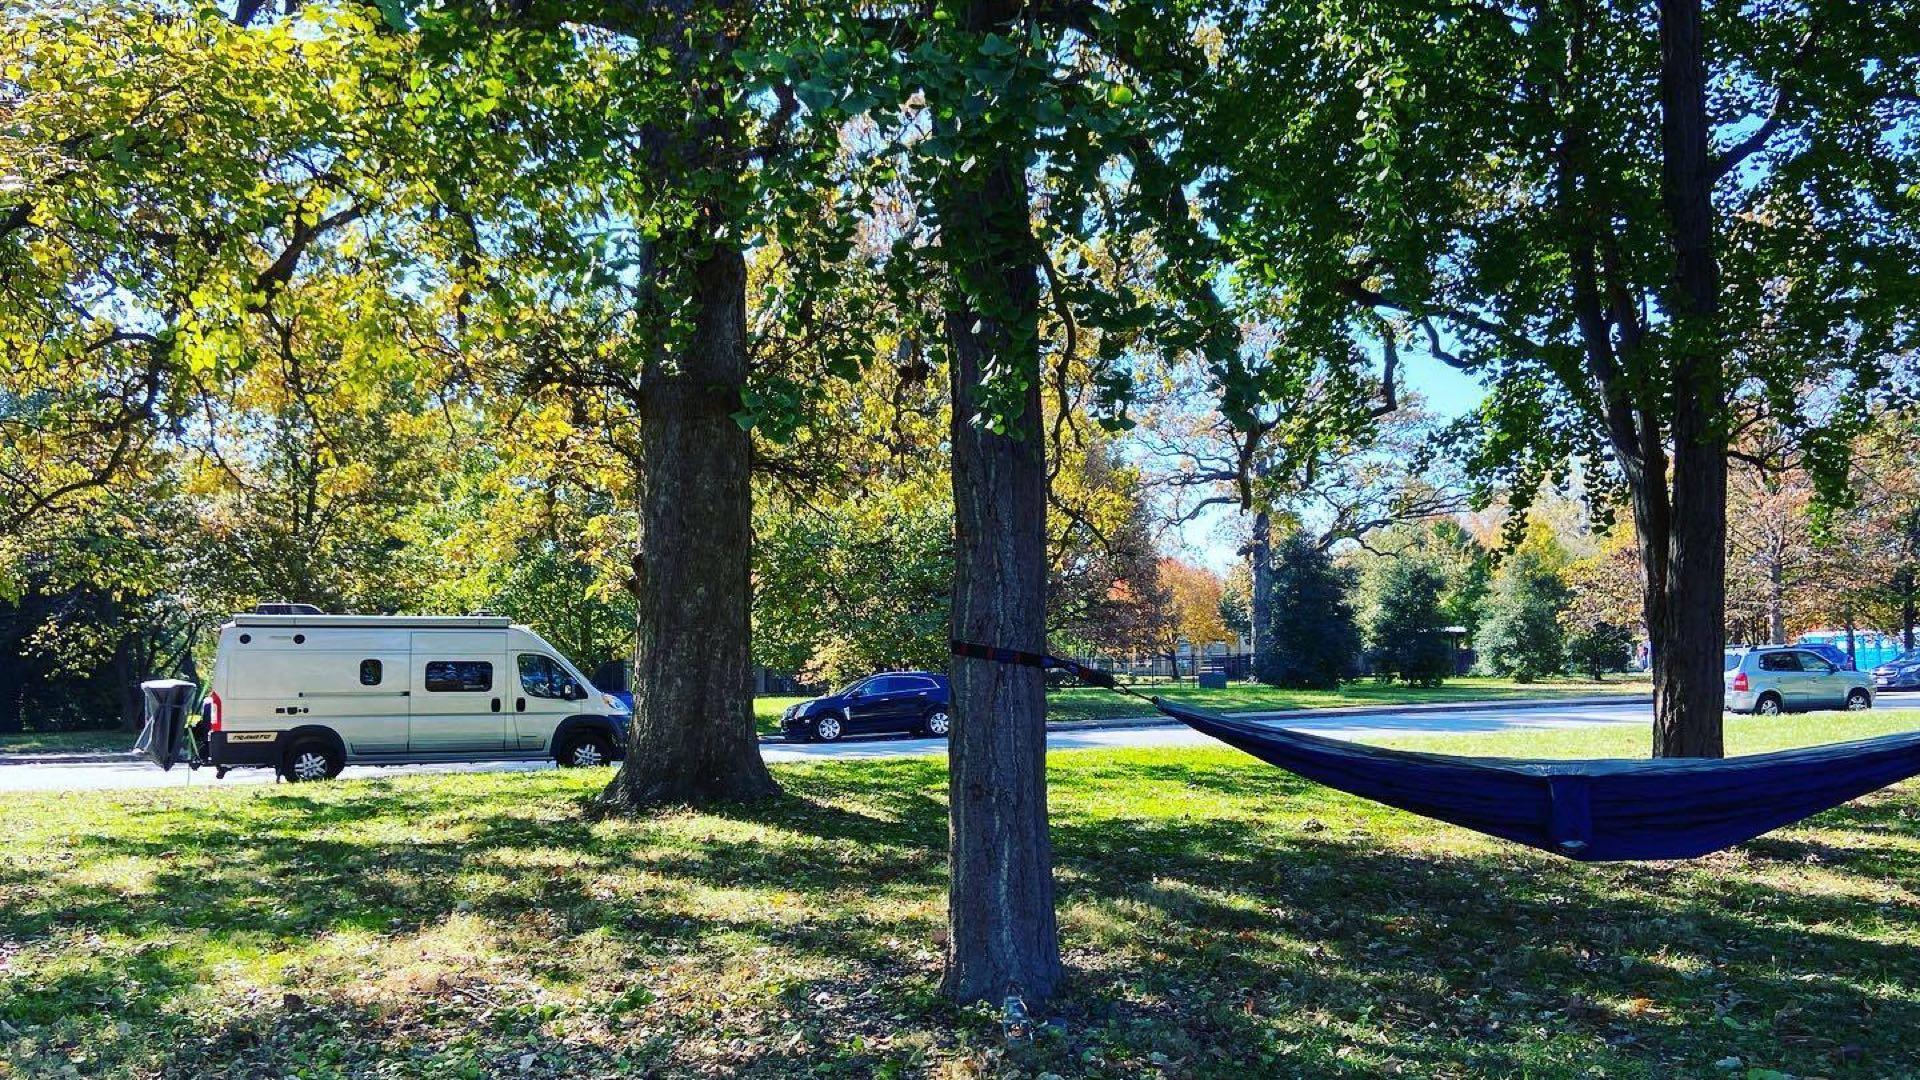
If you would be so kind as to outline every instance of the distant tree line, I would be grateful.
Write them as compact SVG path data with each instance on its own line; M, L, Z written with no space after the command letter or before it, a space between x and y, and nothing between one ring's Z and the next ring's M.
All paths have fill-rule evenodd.
M1536 529L1527 544L1501 558L1451 520L1395 529L1377 550L1336 555L1295 532L1276 545L1271 573L1270 622L1256 653L1255 674L1263 683L1292 688L1329 688L1364 675L1414 686L1436 686L1459 671L1462 648L1472 645L1475 671L1525 682L1574 672L1596 678L1628 668L1633 639L1628 627L1602 621L1582 623L1574 601L1578 566L1547 528Z

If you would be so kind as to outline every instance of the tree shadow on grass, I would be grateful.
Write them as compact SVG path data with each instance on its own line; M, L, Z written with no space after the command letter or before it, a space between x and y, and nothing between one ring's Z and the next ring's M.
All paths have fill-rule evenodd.
M1912 941L1884 942L1848 930L1858 919L1893 921L1852 896L1797 891L1743 878L1717 888L1731 874L1716 866L1632 877L1509 848L1488 855L1408 854L1326 833L1284 833L1238 817L1197 821L1116 817L1055 825L1056 849L1071 872L1068 899L1097 909L1146 908L1126 929L1145 948L1142 961L1107 979L1170 1003L1189 999L1193 985L1244 986L1252 999L1272 994L1280 1016L1318 1008L1379 1026L1381 1013L1405 1017L1391 1055L1402 1068L1493 1069L1484 1044L1508 1041L1516 1025L1550 1019L1597 1061L1664 1072L1706 1069L1734 1044L1755 1060L1792 1063L1792 1071L1827 1071L1838 1053L1896 1070L1920 1067L1903 1033L1920 1018L1910 987L1920 975L1920 952ZM1780 1031L1771 1018L1800 1008L1834 1018L1825 1031ZM1659 1003L1703 999L1706 1013L1678 1021ZM1227 1016L1228 1025L1258 1045L1261 1026ZM1598 1002L1649 1001L1637 1018ZM1841 865L1863 851L1834 847L1827 859ZM1514 994L1525 995L1523 1007L1502 1004Z
M1911 986L1920 985L1920 960L1911 937L1875 943L1869 935L1903 913L1795 881L1810 853L1822 872L1914 881L1912 855L1878 841L1909 826L1896 797L1820 819L1822 832L1872 837L1858 845L1788 833L1694 866L1586 867L1515 848L1419 853L1404 846L1429 835L1451 847L1453 829L1399 817L1367 824L1390 839L1288 823L1272 812L1284 805L1332 819L1325 793L1276 769L1104 761L1062 783L1054 832L1071 978L1067 1037L1034 1044L1035 1071L1140 1073L1157 1052L1199 1075L1469 1074L1697 1073L1726 1055L1797 1073L1834 1073L1838 1062L1880 1076L1920 1068L1903 1033L1920 1028ZM850 780L844 771L788 777L793 794L755 806L596 825L579 820L566 796L474 818L467 796L420 785L260 797L205 828L159 836L132 829L74 838L70 849L80 864L139 863L144 880L133 897L88 883L69 862L2 863L0 940L48 946L113 937L168 946L87 954L0 982L0 1018L43 1024L77 1003L106 1002L140 1020L208 981L214 957L237 948L294 951L331 933L416 934L463 912L508 935L537 915L562 936L538 961L563 974L583 960L567 941L604 937L642 980L675 965L709 965L717 983L743 963L772 963L793 973L777 997L823 1048L853 1029L922 1031L935 1040L991 1039L991 1030L928 999L932 970L902 955L901 941L930 945L945 892L943 768L892 762ZM1075 796L1108 785L1180 785L1211 796L1187 816L1078 807ZM705 1069L674 1045L706 1034L709 1014L663 1001L640 1009L668 1073ZM806 1062L759 1050L733 1065L744 1074L786 1075ZM373 825L443 819L456 825L397 840ZM805 1016L824 990L865 1012L829 1018ZM215 1039L176 1064L251 1053ZM604 892L608 880L637 869L653 891ZM432 1042L459 1035L444 1016L407 1036ZM708 894L740 898L712 909L688 901ZM761 900L796 897L798 917Z

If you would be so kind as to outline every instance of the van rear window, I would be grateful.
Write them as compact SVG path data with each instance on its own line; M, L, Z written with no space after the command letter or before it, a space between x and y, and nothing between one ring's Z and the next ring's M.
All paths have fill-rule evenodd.
M443 660L428 662L425 669L425 689L430 692L484 692L493 689L493 665L487 661Z

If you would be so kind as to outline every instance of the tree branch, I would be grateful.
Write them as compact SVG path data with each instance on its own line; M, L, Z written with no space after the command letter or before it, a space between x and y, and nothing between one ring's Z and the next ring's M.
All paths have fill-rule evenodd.
M289 283L304 253L313 241L332 229L361 218L363 211L357 203L308 225L296 223L291 239L278 258L256 278L256 289L262 294L252 310L263 310L274 294Z
M1810 26L1797 48L1792 62L1785 70L1766 115L1759 127L1745 138L1714 158L1710 163L1709 182L1718 181L1763 147L1783 125L1792 85L1790 76L1801 69L1809 59L1818 38L1819 26L1817 22Z

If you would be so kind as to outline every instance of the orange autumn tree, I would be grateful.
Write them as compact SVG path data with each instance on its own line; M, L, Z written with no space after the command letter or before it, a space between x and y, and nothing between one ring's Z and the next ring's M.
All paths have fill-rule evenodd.
M1159 577L1168 597L1168 617L1160 632L1160 653L1170 660L1175 680L1180 676L1177 663L1181 642L1189 643L1195 656L1199 655L1207 644L1232 640L1220 608L1225 586L1224 578L1213 570L1175 558L1163 558L1159 565Z

